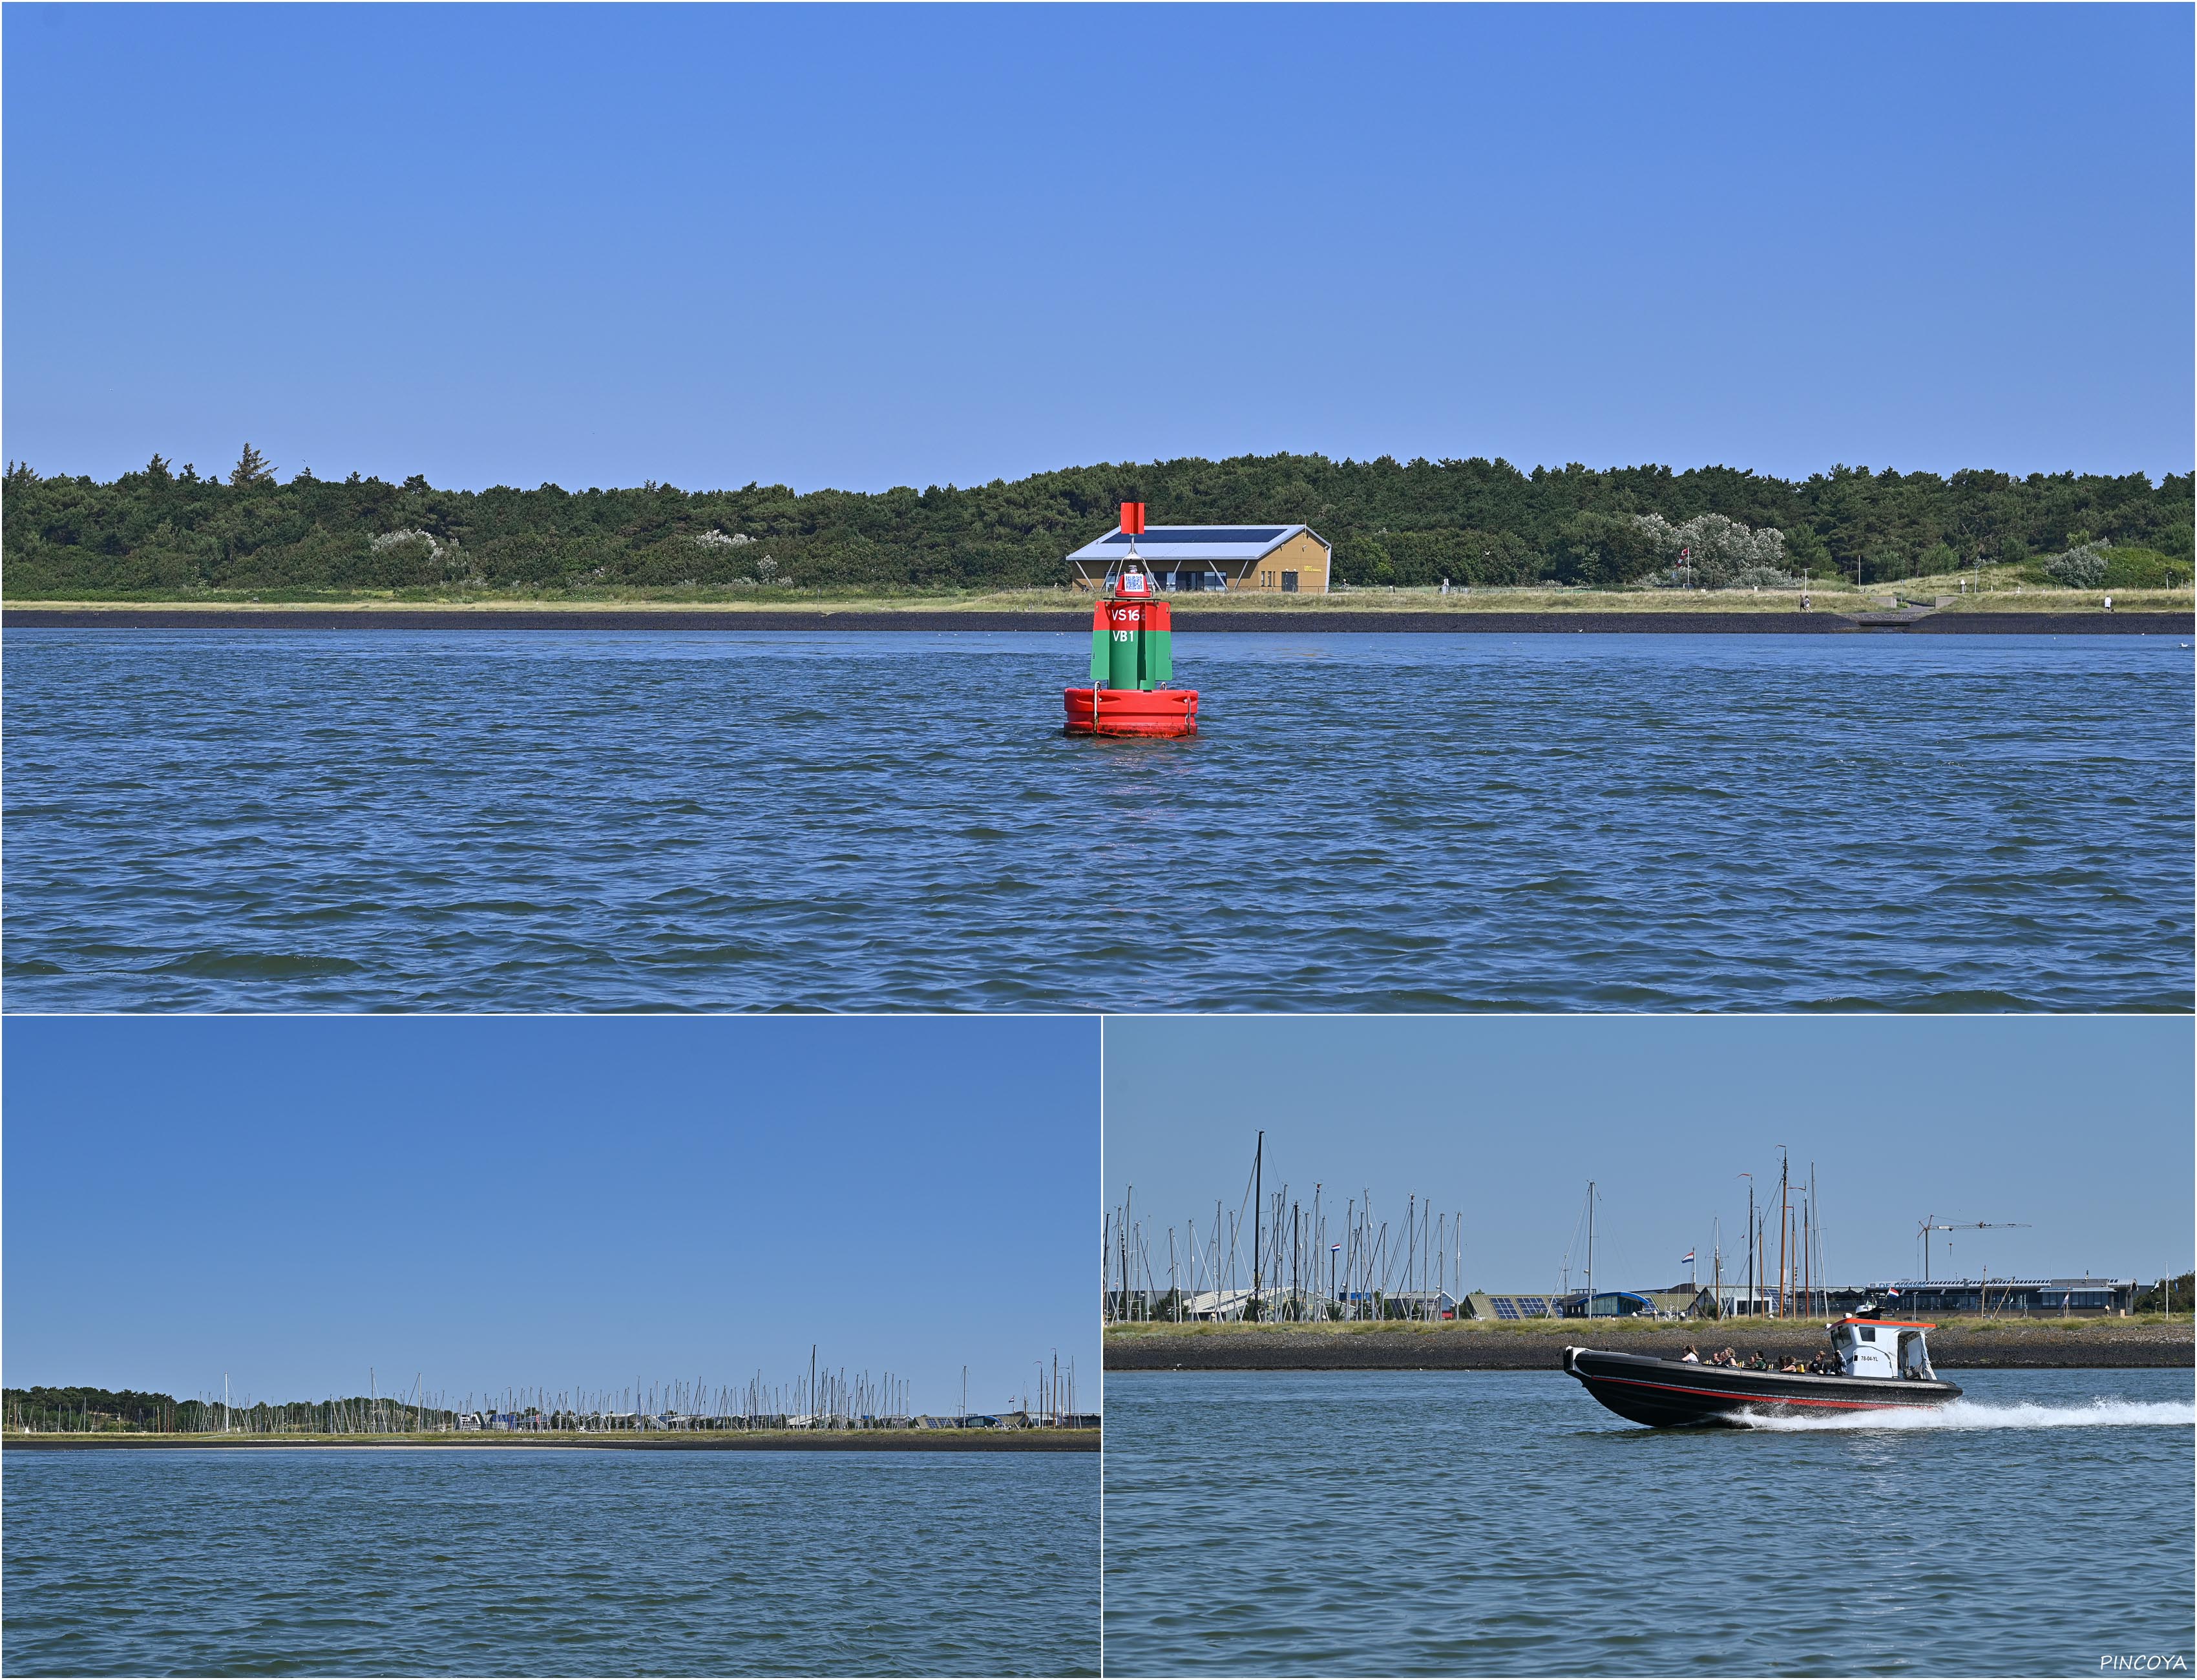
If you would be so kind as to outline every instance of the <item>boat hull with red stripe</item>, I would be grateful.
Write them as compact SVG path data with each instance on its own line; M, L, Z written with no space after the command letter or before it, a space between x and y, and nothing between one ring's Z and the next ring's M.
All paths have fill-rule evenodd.
M1961 1388L1941 1380L1790 1373L1750 1370L1576 1347L1564 1349L1563 1368L1606 1408L1631 1421L1655 1427L1743 1426L1748 1416L1848 1416L1938 1406L1961 1395Z

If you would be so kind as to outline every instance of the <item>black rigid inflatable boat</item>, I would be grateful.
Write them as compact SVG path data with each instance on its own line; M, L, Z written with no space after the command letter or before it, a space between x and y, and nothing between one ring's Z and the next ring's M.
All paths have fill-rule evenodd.
M1854 1317L1828 1326L1841 1369L1840 1374L1783 1372L1569 1347L1564 1349L1562 1368L1609 1410L1635 1422L1658 1427L1744 1426L1748 1416L1839 1416L1939 1406L1960 1396L1960 1387L1937 1378L1928 1362L1923 1335L1932 1326Z

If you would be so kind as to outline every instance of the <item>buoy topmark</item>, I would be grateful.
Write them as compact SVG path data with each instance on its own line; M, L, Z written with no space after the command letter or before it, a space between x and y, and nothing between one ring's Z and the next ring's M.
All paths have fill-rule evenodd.
M1089 685L1064 690L1067 733L1108 736L1185 736L1197 733L1197 692L1166 686L1172 678L1171 611L1168 603L1156 598L1151 576L1135 551L1134 536L1144 530L1143 505L1128 502L1122 507L1122 531L1131 538L1128 551L1111 581L1113 588L1094 610Z

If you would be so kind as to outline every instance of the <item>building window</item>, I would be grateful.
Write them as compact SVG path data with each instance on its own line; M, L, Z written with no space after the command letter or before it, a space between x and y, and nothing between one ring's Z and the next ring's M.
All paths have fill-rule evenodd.
M1281 575L1281 588L1285 593L1297 593L1299 574L1294 571L1284 571Z

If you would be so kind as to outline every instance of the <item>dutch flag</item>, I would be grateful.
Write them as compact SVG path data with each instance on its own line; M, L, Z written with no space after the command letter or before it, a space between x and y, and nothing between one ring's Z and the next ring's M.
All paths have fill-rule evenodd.
M1690 1264L1694 1263L1696 1260L1696 1252L1690 1249L1683 1258L1681 1263Z
M1887 1298L1897 1298L1902 1291L1896 1288L1891 1288L1887 1290Z

